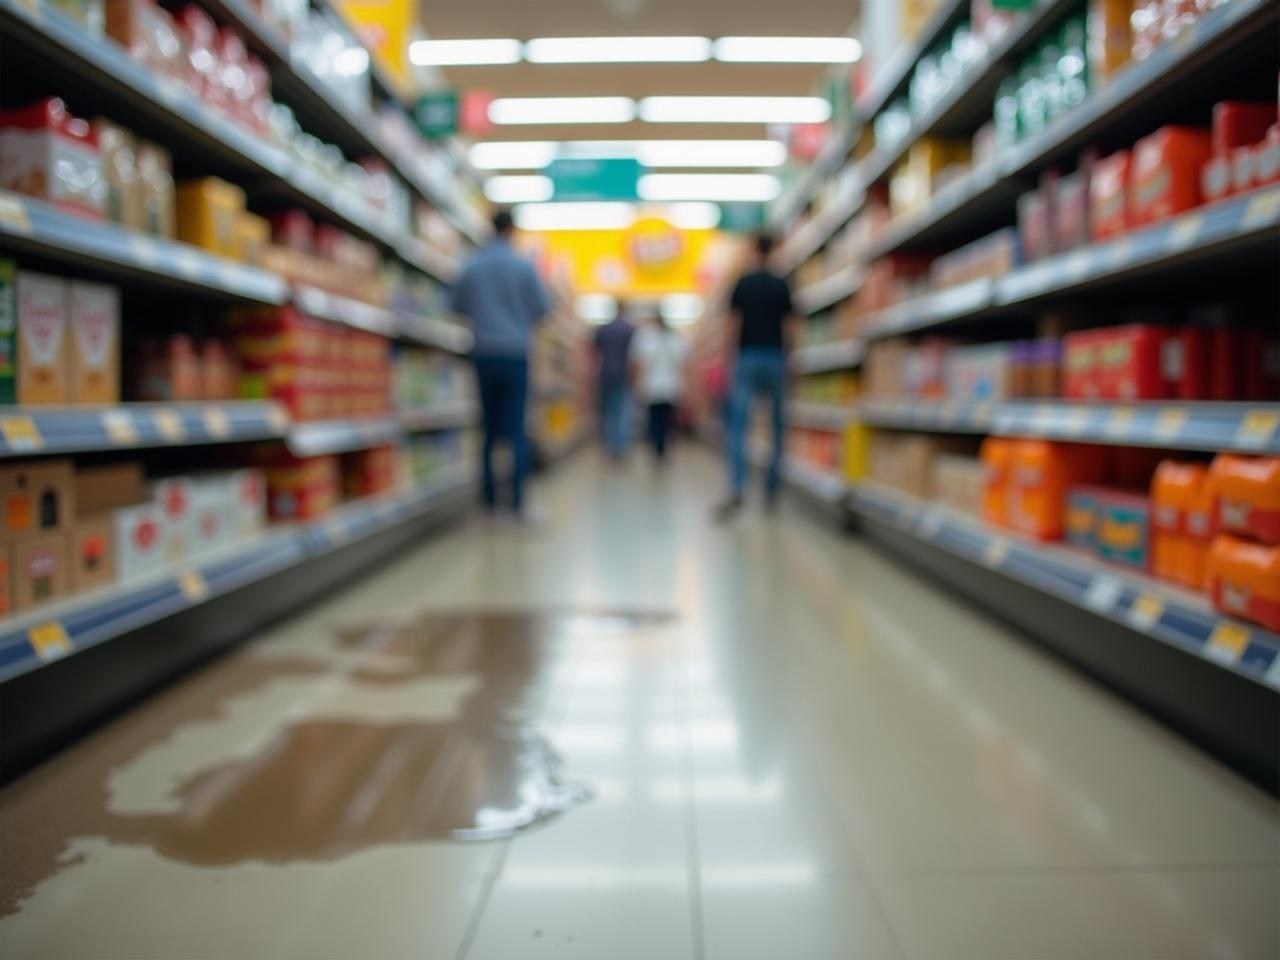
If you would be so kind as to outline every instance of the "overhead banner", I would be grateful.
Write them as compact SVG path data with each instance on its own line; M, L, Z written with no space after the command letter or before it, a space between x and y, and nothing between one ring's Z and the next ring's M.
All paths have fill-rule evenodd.
M402 95L411 90L411 67L408 55L408 49L415 22L416 5L410 0L339 0L339 9L378 63L382 66L398 86Z
M557 201L629 201L637 199L639 179L644 171L639 161L633 158L584 158L571 157L555 159L545 170L554 185L553 197Z
M426 139L441 139L454 135L459 131L460 117L460 99L457 91L446 91L425 94L419 97L412 112L415 125Z

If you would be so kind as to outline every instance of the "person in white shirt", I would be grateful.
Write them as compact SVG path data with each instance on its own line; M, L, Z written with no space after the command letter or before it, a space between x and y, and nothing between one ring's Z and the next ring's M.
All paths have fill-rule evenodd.
M638 331L631 341L629 352L633 376L637 393L648 409L648 436L656 461L660 465L665 462L669 436L675 419L676 408L683 394L685 367L689 351L688 343L682 335L668 326L664 318L659 314L652 324Z

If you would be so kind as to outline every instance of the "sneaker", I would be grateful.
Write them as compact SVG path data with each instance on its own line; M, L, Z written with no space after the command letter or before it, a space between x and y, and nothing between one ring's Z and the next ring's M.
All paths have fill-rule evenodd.
M743 502L741 496L734 496L717 505L714 509L713 514L714 522L722 524L727 523L735 517L742 510Z

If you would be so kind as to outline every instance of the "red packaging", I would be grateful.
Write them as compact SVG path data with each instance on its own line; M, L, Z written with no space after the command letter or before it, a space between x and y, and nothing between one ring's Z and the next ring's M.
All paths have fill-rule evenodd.
M1245 341L1242 329L1225 325L1211 327L1208 331L1208 379L1206 400L1228 401L1236 399L1243 378Z
M1225 156L1213 156L1205 163L1201 173L1201 194L1205 203L1212 203L1226 198L1232 195L1233 166L1229 157Z
M1089 193L1089 180L1083 171L1060 177L1053 186L1053 247L1057 253L1088 245L1090 240Z
M1095 240L1104 240L1128 231L1134 224L1130 208L1130 201L1128 188L1131 160L1129 151L1119 151L1096 161L1092 167L1089 190L1092 235Z
M270 457L263 466L268 488L268 512L273 520L284 521L313 519L329 512L340 501L341 479L341 466L337 456L323 456L300 458L281 452Z
M1163 364L1174 385L1173 393L1176 398L1186 400L1206 399L1209 395L1209 347L1207 330L1188 324L1167 337L1164 348L1165 355Z
M1241 399L1252 401L1280 401L1280 334L1259 328L1248 328L1243 331L1246 366L1244 373L1244 386Z
M174 16L176 26L184 47L186 81L193 94L210 104L225 110L228 106L223 96L219 75L221 67L216 55L217 26L211 17L200 7L190 4L179 9Z
M1070 399L1098 399L1101 395L1099 354L1106 333L1101 330L1085 330L1068 333L1064 336L1062 349L1063 395Z
M1268 131L1265 138L1254 147L1254 167L1255 181L1258 186L1268 185L1280 181L1280 126L1273 126Z
M1214 105L1212 115L1212 152L1215 157L1228 156L1235 148L1255 145L1266 137L1268 129L1277 122L1277 105L1273 103L1262 103L1225 101Z
M1029 262L1044 258L1055 252L1050 202L1042 190L1035 190L1021 195L1017 201L1017 220L1024 258Z
M1202 128L1169 125L1138 141L1134 147L1129 180L1129 203L1133 224L1140 225L1156 222L1195 207L1201 202L1200 184L1202 170L1211 153L1210 131Z
M1098 355L1099 371L1098 375L1100 396L1105 399L1137 400L1142 399L1164 399L1172 396L1173 386L1172 379L1164 366L1164 345L1169 335L1167 328L1149 324L1132 324L1103 331Z
M268 218L271 224L273 242L277 244L299 252L308 253L314 252L315 225L304 211L296 208L269 214Z
M247 87L247 121L253 129L265 134L269 128L269 115L272 104L270 74L268 69L262 61L255 56L249 55L245 66Z

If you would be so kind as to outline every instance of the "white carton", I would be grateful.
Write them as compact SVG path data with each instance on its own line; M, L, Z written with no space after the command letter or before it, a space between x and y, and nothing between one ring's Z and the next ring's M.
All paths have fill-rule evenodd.
M231 539L240 540L251 538L265 528L267 521L267 485L265 475L258 469L248 468L231 472L227 479L231 494L233 517L231 528Z
M116 574L119 579L124 580L162 569L165 565L164 546L164 526L159 508L153 503L144 503L118 509L113 512L114 540L116 559Z
M195 478L190 485L192 518L191 522L192 552L198 554L233 543L236 505L233 490L225 474L211 474Z
M179 563L191 556L195 537L191 482L187 477L175 477L155 481L148 486L148 495L159 511L162 528L162 554L165 564Z

